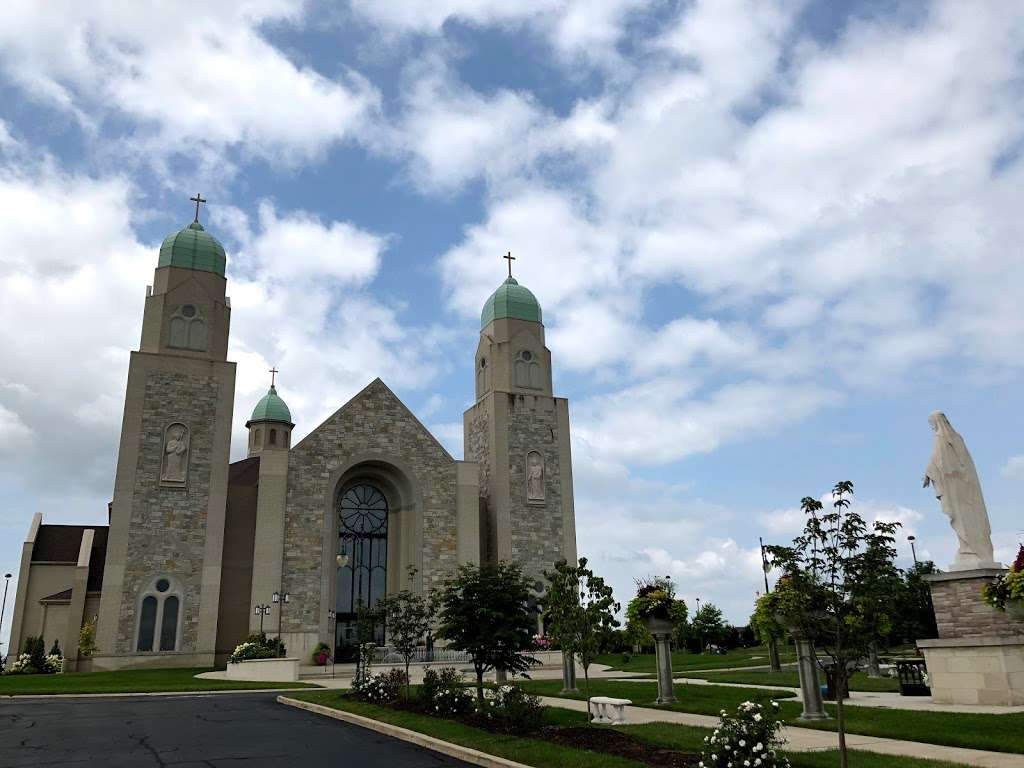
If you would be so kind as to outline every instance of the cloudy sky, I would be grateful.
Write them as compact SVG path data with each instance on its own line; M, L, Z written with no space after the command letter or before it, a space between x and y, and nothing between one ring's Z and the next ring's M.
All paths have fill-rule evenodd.
M1024 531L1023 357L1024 7L1011 3L790 0L520 0L352 0L346 5L286 0L205 3L13 2L0 30L0 568L14 572L32 512L51 522L106 522L130 349L137 347L143 301L162 238L192 220L191 195L200 190L209 200L203 219L228 249L233 318L230 359L238 362L234 457L244 455L243 423L275 364L301 436L376 376L381 376L458 457L462 456L461 414L473 398L472 365L481 304L505 275L501 253L513 251L517 277L540 298L555 364L556 392L571 400L579 546L626 599L635 576L672 574L685 598L714 601L743 623L760 580L758 541L786 542L800 525L797 502L850 478L866 515L900 519L919 539L919 554L950 563L956 539L920 478L932 447L927 413L942 408L969 443L983 481L999 557L1007 561Z

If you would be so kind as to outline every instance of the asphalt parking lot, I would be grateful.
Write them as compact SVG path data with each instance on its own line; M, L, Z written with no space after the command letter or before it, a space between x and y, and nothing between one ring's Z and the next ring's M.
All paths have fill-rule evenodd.
M208 767L273 766L352 768L383 766L390 768L430 768L468 765L433 752L355 726L277 704L275 693L230 694L207 695L139 696L84 698L0 698L0 767L43 766L174 766L178 768Z

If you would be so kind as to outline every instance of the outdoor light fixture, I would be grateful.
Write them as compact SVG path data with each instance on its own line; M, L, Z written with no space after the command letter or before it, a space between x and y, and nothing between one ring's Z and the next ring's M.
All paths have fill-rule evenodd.
M272 603L290 603L290 593L284 593L274 592L272 596Z
M345 567L348 563L349 558L347 554L342 553L336 556L336 560L338 567Z
M914 560L915 568L918 564L916 553L916 549L914 543L917 538L913 535L909 535L907 538L911 546L913 559Z

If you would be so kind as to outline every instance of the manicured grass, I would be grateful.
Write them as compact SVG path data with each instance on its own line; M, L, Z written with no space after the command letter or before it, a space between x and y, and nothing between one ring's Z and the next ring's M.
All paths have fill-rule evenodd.
M793 687L799 687L799 677L796 671L786 670L776 673L766 670L752 670L748 671L718 672L712 673L696 673L691 676L714 682L763 685L775 685ZM850 682L850 690L855 691L882 692L899 692L899 686L897 678L869 678L866 673L858 672L853 675Z
M19 695L37 695L103 693L184 692L236 690L298 688L315 687L305 683L275 683L243 681L212 680L196 678L196 674L211 670L199 668L172 668L42 675L5 675L0 678L0 696Z
M642 764L622 758L562 746L540 740L493 733L457 722L346 699L336 690L294 694L292 697L365 716L432 736L439 739L540 768L642 768ZM563 725L585 723L585 713L569 713L565 710L548 708L545 713L550 716L549 723Z
M341 691L332 690L293 694L292 697L379 720L490 754L541 768L637 768L640 764L623 758L570 748L537 739L500 735L449 720L377 706L344 698ZM654 723L648 724L616 727L638 738L665 747L698 754L711 730L674 724ZM788 753L794 768L834 768L838 761L836 752ZM545 711L545 724L566 726L581 725L586 722L586 714L549 706ZM851 752L850 761L852 768L892 768L894 757L861 752ZM899 757L900 768L965 768L955 764Z
M874 707L846 706L847 732L880 737L994 751L1024 753L1024 713L1000 714L975 714L882 709ZM656 697L656 683L594 680L590 684L590 695L632 699L635 705L701 714L717 715L721 709L730 709L745 700L779 699L783 716L790 725L835 731L835 720L808 723L797 719L801 711L800 703L784 700L794 695L787 691L774 692L758 689L734 688L709 685L675 685L675 692L679 701L672 705L657 706L652 703ZM523 686L538 695L559 696L560 680L527 682ZM835 705L827 705L834 719ZM584 698L583 693L568 698Z
M735 667L766 666L770 665L767 647L753 647L731 651L724 655L694 654L675 652L672 656L673 671L677 673L700 669L721 669ZM628 662L623 662L623 653L601 654L595 661L613 669L628 672L652 674L656 672L656 663L654 654L633 654ZM779 653L783 663L795 662L795 656L790 649L782 648Z
M718 716L722 709L733 709L742 702L749 700L764 701L794 697L793 692L705 685L678 684L673 688L680 703L675 705L653 705L657 695L657 683L644 681L616 681L599 679L590 681L590 696L605 696L630 699L637 705ZM561 680L541 680L521 683L524 689L535 694L545 696L560 696ZM585 700L583 681L578 679L579 694L564 697Z

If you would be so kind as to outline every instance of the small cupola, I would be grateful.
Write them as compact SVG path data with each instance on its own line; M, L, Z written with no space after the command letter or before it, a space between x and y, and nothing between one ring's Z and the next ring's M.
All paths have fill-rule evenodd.
M540 305L533 293L528 289L520 284L510 275L486 301L481 314L481 329L485 328L491 322L499 319L508 318L542 323L542 314Z
M249 430L249 457L256 456L266 450L286 450L290 448L290 437L293 426L290 411L284 400L278 395L273 377L276 376L277 370L272 368L272 382L267 394L262 397L255 407L246 425Z

